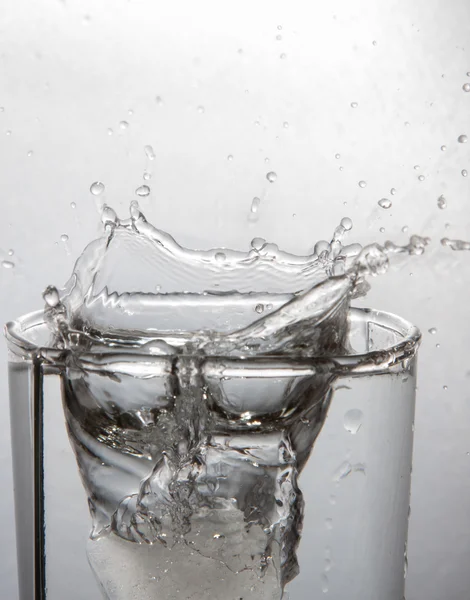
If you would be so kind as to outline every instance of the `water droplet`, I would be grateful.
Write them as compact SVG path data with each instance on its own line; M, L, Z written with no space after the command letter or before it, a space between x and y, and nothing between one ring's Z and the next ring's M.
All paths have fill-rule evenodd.
M385 229L384 227L380 227L379 231L381 232L379 233L385 233Z
M439 349L440 348L440 344L438 343L436 343L436 348Z
M448 386L447 385L443 385L443 390L446 391L448 390Z
M352 434L356 434L362 425L363 415L362 411L358 409L350 409L345 413L344 420L344 427L348 432Z
M407 128L408 127L410 126L410 122L406 121L405 120L404 124Z
M12 262L7 260L3 260L2 262L2 266L6 269L10 269L14 268L15 264Z
M72 209L75 209L76 208L76 204L75 202L71 202L70 205Z
M407 227L406 225L402 227L402 232L405 233L407 232L409 228L408 229L408 225Z
M4 112L4 107L0 107L0 112Z
M102 208L101 213L101 221L105 228L108 226L113 226L117 224L118 218L114 210L110 207L105 204Z
M226 537L222 534L217 533L213 535L214 540L215 539L219 539L224 538Z
M271 183L275 182L277 178L277 176L276 172L270 171L272 172L268 172L266 176L267 180Z
M280 59L286 59L287 55L285 53L281 53L280 55Z
M131 117L134 113L135 112L131 109L130 110L129 108L128 113Z
M56 307L60 303L60 299L58 291L55 286L50 285L43 291L43 298L47 304L51 307Z
M353 108L357 108L358 107L358 103L356 102L351 102L350 106Z
M423 181L425 178L425 176L423 175L419 175L418 178L419 181Z
M277 28L278 30L282 30L282 25L278 25Z
M445 151L447 150L447 146L445 145L443 145L440 147L441 151Z
M283 126L286 130L289 126L289 123L286 121L283 122Z
M253 213L257 213L258 210L261 202L259 197L254 197L252 201L251 208L251 212Z
M233 155L228 155L227 158L228 161L232 161L233 159Z
M470 83L464 83L462 87L463 91L466 92L470 92Z
M338 152L336 155L335 153L335 158L338 159L340 158L340 154Z
M153 147L150 145L146 145L144 148L145 153L148 159L150 160L154 160L156 156Z
M254 250L259 251L261 250L266 243L266 241L265 239L260 237L255 237L251 242L251 246Z
M93 183L90 187L90 192L95 196L99 195L104 192L105 188L105 186L102 182L98 181Z
M283 35L280 34L276 35L276 39L277 41L281 41L282 40L282 36Z
M375 40L373 40L372 44L375 46L377 46L377 41Z
M468 139L467 135L463 134L461 134L457 139L459 143L467 143Z
M396 190L395 188L391 188L390 193L391 195L395 195L396 194Z
M206 111L205 110L204 106L200 105L197 108L198 113L202 114Z
M163 101L161 97L160 96L156 96L155 100L158 106L159 104L159 106L163 105Z
M446 208L447 206L446 200L443 194L437 199L437 204L438 208L442 210Z
M352 220L348 217L344 217L343 219L342 217L340 224L346 231L350 231L352 229L353 225L353 224Z
M329 583L327 575L324 573L322 573L321 578L321 583L322 591L323 593L327 593L329 588Z
M11 130L7 130L6 133L7 136L10 136L11 134Z
M433 335L437 333L437 329L434 327L433 327L429 329L428 332Z
M358 184L360 188L365 188L367 184L366 181L362 180L358 182Z
M67 242L69 240L69 236L66 234L62 234L60 238L62 242Z
M386 198L382 198L382 199L378 201L378 205L384 209L388 209L391 208L392 204L391 200L390 200Z
M128 122L123 120L119 124L120 128L124 130L128 128L129 124Z
M215 255L215 260L220 263L224 262L226 260L226 256L225 253L221 252L217 252Z
M12 256L14 255L14 251L13 249L9 249L8 252L8 256Z
M150 172L144 172L143 174L143 178L145 181L149 181L151 179L152 175Z
M464 169L461 172L461 174L463 177L467 177L468 175L468 173L466 169Z
M33 155L33 151L31 150L27 152L27 157L31 157Z
M325 521L325 525L327 529L331 530L333 527L333 522L332 518L327 518Z
M343 171L343 166L340 166L339 169L341 171Z
M150 190L149 186L145 185L141 185L143 186L139 186L135 191L136 195L140 196L141 197L145 197L149 195L150 194Z
M263 313L265 308L263 304L257 304L255 308L255 311L259 314Z
M414 168L414 170L419 170L420 168L420 166L419 165L415 165Z
M112 133L114 133L112 128L108 128L107 131L108 135L110 135L110 136L114 134Z

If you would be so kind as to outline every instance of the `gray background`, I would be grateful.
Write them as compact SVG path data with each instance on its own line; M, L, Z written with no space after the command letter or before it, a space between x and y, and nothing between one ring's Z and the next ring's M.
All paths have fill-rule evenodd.
M0 320L4 322L42 305L40 293L48 283L63 284L81 250L100 230L97 206L104 199L124 215L145 170L152 173L150 196L140 201L147 218L186 245L204 248L220 245L246 249L252 237L261 236L292 252L307 252L319 238L328 238L341 217L348 215L355 222L350 241L405 241L410 232L429 235L433 242L425 256L399 261L389 274L376 280L365 304L402 315L422 328L407 585L407 600L467 600L470 593L470 485L468 307L470 264L468 252L453 252L438 243L443 236L470 240L470 177L462 177L461 170L470 170L470 143L458 144L458 135L470 133L470 95L461 88L470 81L470 5L467 0L318 2L239 1L235 4L212 1L163 3L152 1L2 0L0 7L0 174L1 221L0 260L14 261L12 270L0 266ZM1 522L0 598L16 600L13 510L5 347L1 346L0 518ZM248 221L253 196L262 198L257 222ZM91 183L98 180L105 182L106 192L97 199L89 193ZM381 209L376 202L385 196L394 202L390 210ZM151 144L157 157L151 162L143 150ZM448 208L439 210L436 199L444 193ZM279 176L274 184L265 179L271 169Z

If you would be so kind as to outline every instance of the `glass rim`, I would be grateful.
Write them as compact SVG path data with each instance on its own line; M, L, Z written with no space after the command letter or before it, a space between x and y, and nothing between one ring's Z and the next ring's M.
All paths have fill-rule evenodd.
M100 353L101 359L95 368L110 371L117 368L116 360L118 357L120 369L125 364L143 357L153 375L164 374L175 358L197 358L205 375L211 377L282 377L334 373L340 376L374 374L383 373L408 361L415 356L421 340L421 333L419 329L404 319L392 313L369 308L349 307L348 320L372 322L392 330L403 338L389 347L363 352L333 356L286 356L279 354L239 357L208 355L154 355L137 350L127 348L111 349L105 353L98 351L85 351L80 353L80 360L92 368L93 360ZM26 332L30 329L44 325L44 312L40 310L25 315L5 325L4 331L9 349L14 355L24 360L38 358L48 363L60 362L65 350L45 345L38 345L27 339ZM220 362L222 358L224 367L221 372Z

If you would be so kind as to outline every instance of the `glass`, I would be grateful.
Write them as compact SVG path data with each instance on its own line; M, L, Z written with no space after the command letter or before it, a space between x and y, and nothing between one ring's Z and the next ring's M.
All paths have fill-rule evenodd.
M324 596L340 600L398 600L404 593L417 355L420 332L400 317L373 310L352 308L349 313L348 343L355 350L344 356L313 358L264 357L245 359L159 355L112 347L71 360L67 352L48 347L50 335L41 310L6 326L8 346L20 594L21 600L97 599L256 598L303 600ZM196 444L192 463L172 472L172 459L163 448L166 428L177 410L188 428L204 419L204 433L210 438L208 456L198 457ZM91 402L111 403L113 410L87 414ZM107 416L104 422L88 418L89 414ZM92 535L87 503L93 515ZM130 418L139 413L140 423Z

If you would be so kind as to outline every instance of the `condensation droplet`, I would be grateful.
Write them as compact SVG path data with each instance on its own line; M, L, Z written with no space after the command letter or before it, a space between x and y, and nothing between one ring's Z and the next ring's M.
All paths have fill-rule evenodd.
M446 208L447 207L447 203L445 198L444 195L441 195L437 200L437 204L438 208L442 210Z
M357 108L358 107L358 103L356 102L351 102L350 106L353 108Z
M147 157L150 160L154 160L156 156L153 147L150 145L146 145L144 148L145 153Z
M139 186L135 191L136 195L140 196L141 197L145 197L149 195L150 194L150 190L149 186L145 185L141 185L143 186Z
M461 134L457 139L458 142L461 143L467 143L468 139L467 135L465 134Z
M433 327L429 329L428 332L433 335L437 333L437 329L434 327Z
M340 159L340 155L338 152L336 155L335 153L335 158L338 159Z
M144 172L143 174L143 178L145 181L149 181L150 180L152 176L150 172Z
M11 269L15 267L15 265L12 261L4 260L2 262L2 266L6 269Z
M220 263L224 262L226 260L226 256L225 253L221 252L217 252L215 255L215 260Z
M419 175L418 178L419 181L423 181L425 178L425 176L423 175Z
M259 197L254 197L252 201L251 208L251 213L257 213L261 202Z
M75 202L71 202L70 205L71 208L74 209L76 208L76 204Z
M464 169L461 172L461 174L463 177L467 177L468 175L468 173L466 169Z
M343 219L342 217L340 224L346 231L350 231L352 229L353 225L353 224L352 220L348 217L344 217Z
M104 192L105 188L105 186L102 182L98 181L91 184L90 188L90 192L95 196L99 195Z
M395 195L396 194L396 190L395 188L391 188L390 193L391 195Z
M204 106L201 105L197 107L197 109L198 113L202 114L206 111L205 110Z
M440 148L443 152L447 150L447 146L446 145L442 145Z
M286 121L283 122L283 126L286 130L289 126L289 123Z
M345 413L344 420L344 428L350 433L354 435L357 433L362 425L363 416L363 412L359 409L350 409Z
M365 188L367 184L366 181L362 180L358 182L358 184L360 188Z
M462 87L463 91L466 92L470 92L470 83L464 83Z
M69 240L69 236L66 234L62 234L60 238L62 242L67 242Z
M129 124L128 122L123 120L119 124L120 128L124 130L128 128Z
M263 304L257 304L255 308L255 311L259 314L263 313L265 308Z
M391 200L390 200L386 198L383 198L378 201L378 205L382 208L384 209L388 209L391 208L392 204Z
M277 176L276 172L270 171L272 172L268 172L266 176L267 180L271 183L275 182L277 178Z

